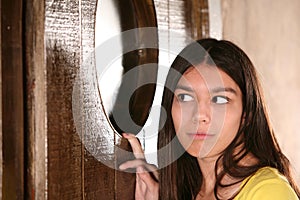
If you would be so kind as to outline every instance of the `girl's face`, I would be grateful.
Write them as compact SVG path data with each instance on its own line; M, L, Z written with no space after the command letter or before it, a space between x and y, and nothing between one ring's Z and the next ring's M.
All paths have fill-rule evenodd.
M242 94L237 84L223 71L216 67L215 67L202 64L195 67L192 67L187 70L180 79L175 90L172 106L172 117L177 137L182 145L190 155L200 158L215 156L222 152L232 141L236 135L239 128L242 116L243 105L242 104Z

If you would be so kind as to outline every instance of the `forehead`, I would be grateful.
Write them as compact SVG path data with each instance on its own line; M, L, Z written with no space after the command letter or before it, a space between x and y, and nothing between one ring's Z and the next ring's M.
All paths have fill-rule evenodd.
M239 89L239 88L235 81L227 74L222 70L216 66L213 66L205 64L201 64L196 66L192 66L186 70L186 71L180 79L178 83L178 84L199 85L200 83L204 83L208 88L223 87L227 87L229 86L235 89Z

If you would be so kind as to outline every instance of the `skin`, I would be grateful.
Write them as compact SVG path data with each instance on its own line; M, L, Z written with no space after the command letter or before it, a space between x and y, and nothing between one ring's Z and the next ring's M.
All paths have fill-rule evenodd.
M205 65L201 65L194 68L189 68L179 81L174 93L175 97L172 106L172 117L177 137L188 153L193 156L201 159L218 156L233 140L239 128L242 114L242 94L237 84L224 72L215 67Z
M232 141L236 135L241 122L243 109L242 100L242 94L237 84L224 72L217 68L203 64L187 70L179 81L174 93L175 97L172 106L172 117L177 137L188 153L193 156L198 158L198 162L204 177L202 188L197 198L206 199L215 199L213 191L215 183L214 172L215 163L220 154ZM230 196L238 189L238 185L230 190L224 191L225 196ZM226 177L223 183L230 182L230 178Z
M227 74L216 67L201 64L195 67L189 68L180 79L174 92L174 96L171 113L177 137L182 145L189 154L197 158L200 167L204 177L204 181L200 192L196 199L215 199L213 189L215 184L214 173L215 162L220 154L232 141L236 135L239 128L242 117L242 95L238 86ZM146 163L142 148L136 137L131 134L123 134L124 137L128 139L133 149L134 154L137 159L132 161L128 161L120 165L120 169L124 170L128 168L136 168L138 172L136 176L136 199L145 199L150 200L158 199L158 182L149 174L154 172L154 177L158 177L155 167ZM233 194L238 188L238 184L236 187L224 192L225 196ZM230 182L230 178L224 178L227 183L226 179Z

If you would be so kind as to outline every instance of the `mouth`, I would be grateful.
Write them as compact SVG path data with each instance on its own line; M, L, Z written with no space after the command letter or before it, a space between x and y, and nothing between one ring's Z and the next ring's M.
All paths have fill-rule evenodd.
M188 133L188 137L189 136L194 139L201 140L203 140L209 138L213 136L213 134L211 134L203 132L198 132L194 133Z

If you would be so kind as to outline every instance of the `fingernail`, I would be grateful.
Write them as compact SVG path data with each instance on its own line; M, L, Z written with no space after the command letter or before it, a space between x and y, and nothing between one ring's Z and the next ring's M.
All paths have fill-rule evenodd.
M124 165L120 165L119 168L120 170L124 170L124 168L125 170Z

